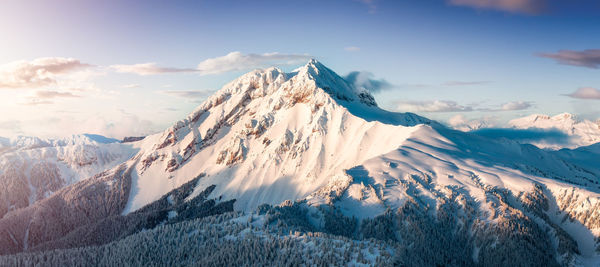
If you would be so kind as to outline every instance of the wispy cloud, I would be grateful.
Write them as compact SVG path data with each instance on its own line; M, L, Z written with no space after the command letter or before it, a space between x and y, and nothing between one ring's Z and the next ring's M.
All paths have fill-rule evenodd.
M344 50L350 52L356 52L360 51L360 48L355 46L347 46L349 47L345 47Z
M491 82L489 81L449 81L444 83L441 85L448 86L465 86L476 85L487 84Z
M502 11L512 13L518 13L522 14L533 15L542 13L545 9L547 4L547 0L446 0L450 5L471 7L477 9L485 9Z
M538 56L548 58L554 59L559 63L568 65L592 68L596 69L600 67L600 49L588 49L583 51L565 50L561 50L556 53L544 53L538 54Z
M509 111L524 110L533 106L533 103L528 101L513 101L501 104L501 105L493 107L477 107L479 103L475 103L467 105L461 105L454 101L436 100L434 101L411 101L397 102L397 110L401 111L422 112L470 112L474 111L491 112L498 112Z
M461 105L454 101L448 101L437 100L433 101L414 101L398 102L396 109L400 111L419 112L466 112L473 111L473 108L469 106L465 106Z
M77 98L82 97L69 92L64 92L48 90L37 90L32 95L25 97L25 101L18 103L24 105L32 106L43 105L54 104L53 99L60 98Z
M53 57L47 57L45 58L40 58L29 61L16 61L0 66L0 88L37 88L56 84L58 76L67 74L81 70L93 66L88 64L80 62L79 60L71 58Z
M275 53L253 54L246 54L236 51L221 57L206 59L198 64L197 69L202 75L217 74L234 71L240 71L259 68L262 68L274 65L291 65L304 62L312 58L306 54L285 54L274 52Z
M128 89L137 88L141 87L141 85L139 84L125 84L127 85L123 85L120 87Z
M63 98L72 98L81 97L78 95L76 95L70 92L64 92L45 90L40 90L35 92L33 98L42 99Z
M575 92L565 95L573 98L582 99L593 99L600 100L600 90L595 88L589 87L578 88Z
M113 65L109 66L116 71L122 73L131 73L141 75L150 75L172 73L199 72L198 70L190 68L178 68L164 67L160 67L155 63L140 63L142 64L122 65Z
M24 101L19 103L19 104L29 106L45 105L54 104L54 102L49 100L37 99L28 99Z
M345 78L349 83L353 84L358 88L363 88L375 93L379 92L383 90L395 87L384 79L373 79L374 75L370 72L364 71L355 71L348 74Z
M170 90L166 91L160 91L161 93L172 96L183 98L194 99L207 97L213 94L215 92L212 90Z
M501 105L501 110L504 111L509 111L524 110L529 108L532 107L532 103L527 101L511 101L513 102L508 102Z

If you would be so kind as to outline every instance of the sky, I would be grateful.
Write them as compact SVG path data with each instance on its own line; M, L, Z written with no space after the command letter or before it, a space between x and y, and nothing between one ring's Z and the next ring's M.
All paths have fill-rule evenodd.
M339 74L370 78L374 84L373 93L381 108L394 111L410 111L453 125L484 120L491 125L503 126L511 119L537 113L552 115L569 112L583 119L600 120L600 2L589 0L390 0L207 1L107 0L103 1L79 0L5 0L0 9L0 136L11 137L19 135L58 137L81 133L94 133L116 138L145 135L161 131L183 118L208 96L233 79L253 69L275 66L289 71L315 58Z

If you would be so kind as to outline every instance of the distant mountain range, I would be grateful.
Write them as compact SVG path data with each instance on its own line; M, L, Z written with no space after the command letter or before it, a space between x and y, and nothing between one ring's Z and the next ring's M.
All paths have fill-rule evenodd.
M555 144L549 144L542 141L540 142L534 142L534 144L543 147L560 148L565 147L574 148L584 146L588 146L600 142L600 120L594 122L594 121L579 119L574 115L567 113L552 116L536 114L512 120L508 123L511 127L519 129L536 129L557 130L569 136L569 142L562 146Z

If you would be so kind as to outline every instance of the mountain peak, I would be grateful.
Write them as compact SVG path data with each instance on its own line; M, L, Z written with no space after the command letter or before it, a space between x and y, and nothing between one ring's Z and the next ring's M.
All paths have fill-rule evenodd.
M336 99L348 102L357 101L368 106L378 106L374 98L369 91L363 88L358 88L315 59L310 59L307 64L293 71L292 74L296 80L311 80L315 82L316 87L320 88Z

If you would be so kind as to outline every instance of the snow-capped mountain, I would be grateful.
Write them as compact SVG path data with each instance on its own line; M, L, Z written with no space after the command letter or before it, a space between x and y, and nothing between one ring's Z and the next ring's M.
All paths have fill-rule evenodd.
M189 209L214 214L230 208L252 214L240 215L227 223L245 222L246 232L255 231L254 219L283 233L290 229L312 232L318 231L362 240L372 238L396 242L393 251L406 259L414 257L425 265L445 264L452 265L585 265L599 263L600 209L600 166L598 150L593 146L586 149L550 151L504 139L496 139L449 129L438 123L411 113L394 113L379 109L367 88L357 88L317 61L313 60L289 74L275 68L253 71L229 83L199 106L197 110L165 131L139 141L139 152L124 163L67 187L29 207L8 213L0 222L0 254L101 244L124 237L126 233L148 228L139 220L165 223L190 215ZM184 209L174 207L194 202ZM85 240L77 237L85 232Z
M0 153L0 217L4 216L7 212L28 206L35 202L45 198L62 188L122 163L138 152L134 145L119 144L117 140L97 135L84 134L58 139L46 139L22 136L11 139L4 139L2 153Z
M434 123L426 119L410 113L399 114L387 112L377 107L372 96L363 88L356 88L316 61L311 62L289 74L273 68L251 72L230 83L207 100L186 119L178 122L164 133L154 136L144 143L141 153L136 156L135 168L132 172L132 191L126 212L131 212L159 198L166 193L202 173L207 175L200 182L199 189L214 184L218 185L213 194L228 199L237 199L236 207L243 210L251 210L264 203L276 204L288 199L297 199L305 197L328 183L331 178L369 158L382 154L398 146L418 128L409 126Z
M511 127L519 129L531 129L531 128L555 130L562 132L571 137L568 144L563 145L543 143L545 142L534 143L536 145L542 147L558 148L567 147L573 148L582 146L586 146L600 142L600 120L594 122L594 121L579 119L574 115L567 113L564 113L552 116L537 114L511 120L509 123Z

